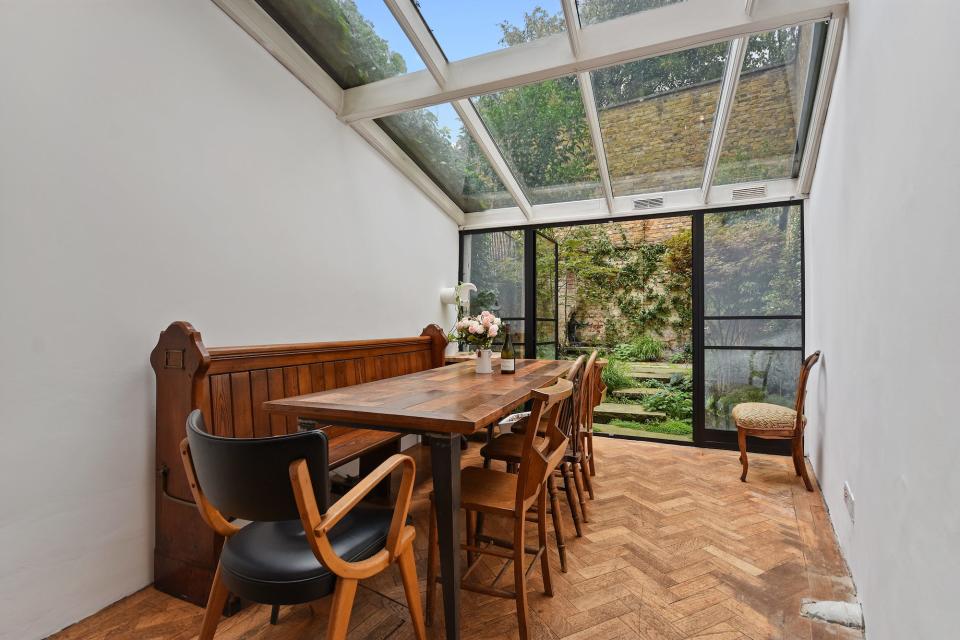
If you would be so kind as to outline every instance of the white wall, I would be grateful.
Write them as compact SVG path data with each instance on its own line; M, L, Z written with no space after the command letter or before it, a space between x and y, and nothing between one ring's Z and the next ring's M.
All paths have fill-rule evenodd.
M848 26L816 175L806 213L808 346L824 350L823 363L810 382L808 447L863 604L869 640L956 638L957 599L960 594L960 399L958 324L960 317L960 121L957 116L960 99L960 5L952 1L898 2L891 0L852 0ZM855 519L852 523L843 502L843 481L849 481L855 500Z
M0 4L0 426L0 637L20 640L44 636L150 583L152 574L154 461L153 376L147 359L160 331L172 320L190 320L211 345L415 335L429 322L450 322L439 302L439 287L456 284L457 227L218 9L204 0L101 0L97 2L2 0Z

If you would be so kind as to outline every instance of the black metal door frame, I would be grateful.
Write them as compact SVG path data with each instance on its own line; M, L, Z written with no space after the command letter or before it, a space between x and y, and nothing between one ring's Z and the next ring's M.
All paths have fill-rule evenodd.
M536 234L546 228L591 225L647 219L678 217L690 217L692 233L691 245L692 261L692 301L693 319L692 336L693 358L693 438L692 443L643 437L615 436L621 438L653 441L673 444L711 448L737 449L736 432L705 429L705 363L704 324L709 318L704 315L704 217L707 214L800 205L801 307L801 347L755 347L765 351L789 350L805 352L805 267L804 200L788 200L779 202L717 208L689 212L622 216L605 221L591 220L546 223L539 225L520 225L460 231L459 240L460 244L458 278L463 278L463 238L467 235L523 230L524 234L524 296L525 357L536 357ZM789 442L754 438L749 440L749 449L756 452L789 455ZM555 342L558 349L559 327L558 291L554 293L555 307ZM558 248L555 242L555 287L559 290ZM754 347L739 347L735 349L749 350ZM708 347L713 350L725 347Z

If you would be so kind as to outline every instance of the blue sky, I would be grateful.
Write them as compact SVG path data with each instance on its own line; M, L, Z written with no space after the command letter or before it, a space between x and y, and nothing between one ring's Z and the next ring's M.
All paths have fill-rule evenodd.
M418 0L420 10L449 60L454 61L492 51L501 47L499 41L502 33L498 24L505 20L515 25L523 24L523 15L539 5L552 14L562 11L559 0ZM425 69L423 62L382 0L356 0L357 5L364 17L374 24L376 32L389 43L390 48L405 58L409 72ZM429 109L437 115L443 125L449 127L456 135L461 125L454 109L447 104Z

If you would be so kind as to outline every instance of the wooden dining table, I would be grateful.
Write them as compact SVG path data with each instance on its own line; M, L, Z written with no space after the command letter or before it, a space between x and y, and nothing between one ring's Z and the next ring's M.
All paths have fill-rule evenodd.
M333 425L392 431L421 435L429 442L434 494L437 514L439 551L446 637L452 640L460 637L460 575L459 532L461 437L489 428L531 398L533 390L552 384L569 370L571 361L517 359L515 375L501 374L496 362L492 374L477 374L475 362L466 362L342 388L266 402L263 406L266 412L296 417L301 430Z

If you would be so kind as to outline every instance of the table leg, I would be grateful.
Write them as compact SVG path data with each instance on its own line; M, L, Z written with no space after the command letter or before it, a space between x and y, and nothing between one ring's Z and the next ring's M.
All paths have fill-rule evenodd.
M437 515L440 567L443 597L445 630L447 640L457 640L460 636L460 578L461 572L459 550L460 542L459 527L460 491L460 437L456 435L435 435L430 437L431 453L431 464L435 502Z

